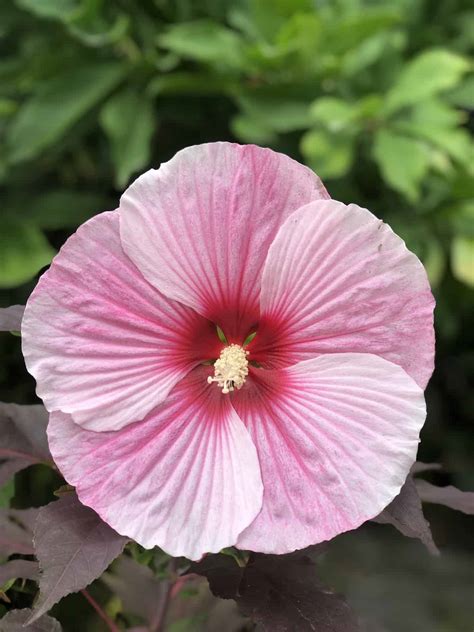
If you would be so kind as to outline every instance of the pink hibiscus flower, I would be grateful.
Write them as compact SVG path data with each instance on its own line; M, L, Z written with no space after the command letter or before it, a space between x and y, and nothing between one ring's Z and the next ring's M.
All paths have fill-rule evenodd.
M397 494L414 459L425 414L423 390L433 369L433 299L423 266L391 229L365 209L331 200L319 179L303 165L268 149L224 143L213 143L184 149L158 170L147 171L124 193L117 211L103 213L88 221L68 240L29 298L23 321L23 348L27 366L37 381L37 392L51 413L48 433L52 455L67 481L76 487L79 497L117 531L148 547L159 546L169 553L194 559L231 545L255 551L283 554L333 537L377 515ZM226 343L219 339L217 326L225 333Z

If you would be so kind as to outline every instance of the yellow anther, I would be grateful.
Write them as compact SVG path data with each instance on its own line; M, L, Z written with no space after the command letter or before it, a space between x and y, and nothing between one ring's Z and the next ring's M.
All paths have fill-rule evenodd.
M248 362L247 358L248 352L243 349L240 345L232 344L223 349L220 354L214 365L214 377L208 376L208 383L216 382L221 389L223 393L228 393L236 389L240 389L245 382L248 372Z

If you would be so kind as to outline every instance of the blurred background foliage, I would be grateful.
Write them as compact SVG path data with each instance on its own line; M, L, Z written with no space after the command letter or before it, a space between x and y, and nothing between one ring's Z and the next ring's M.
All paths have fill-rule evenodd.
M139 0L3 0L0 4L0 304L24 303L38 276L70 233L82 222L98 212L117 207L120 193L137 174L170 158L180 148L195 143L226 139L269 146L306 163L323 178L332 197L347 202L357 202L390 223L425 263L437 300L437 368L428 391L429 418L422 437L421 459L442 462L449 475L437 474L440 482L453 482L463 489L474 488L472 416L474 396L468 380L473 371L474 245L473 144L474 76L471 56L474 45L474 9L468 0ZM25 375L18 337L1 337L0 396L4 401L35 402L33 380ZM454 524L455 548L472 549L467 527L460 527L448 510L429 514L441 545L450 541L449 530ZM20 483L37 490L39 486L24 476Z

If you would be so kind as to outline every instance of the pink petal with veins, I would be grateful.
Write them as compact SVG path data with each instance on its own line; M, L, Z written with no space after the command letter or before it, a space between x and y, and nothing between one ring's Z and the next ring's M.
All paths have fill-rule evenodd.
M198 368L177 385L165 402L150 412L144 420L115 432L91 432L76 425L69 416L58 412L52 413L48 433L50 445L54 459L68 482L76 487L80 500L92 508L111 526L121 534L132 538L146 548L158 546L171 555L198 559L208 552L216 552L235 543L239 533L257 516L262 504L262 483L256 450L245 427L234 411L228 398L205 381L210 369Z
M189 308L167 298L150 285L124 253L119 238L119 216L117 212L107 212L95 217L83 225L65 244L47 272L43 275L28 301L22 323L23 352L28 370L37 380L37 392L49 411L60 410L71 415L76 423L95 431L114 430L141 419L167 396L171 388L197 364L214 356L220 348L214 326Z
M282 554L326 540L356 527L379 513L398 493L416 456L420 432L426 414L423 391L399 366L369 354L342 353L322 356L279 370L252 369L251 378L233 398L233 405L246 426L257 448L264 486L263 507L256 519L240 536L237 544L240 548L269 553Z
M120 202L121 236L125 251L151 283L167 296L191 307L220 326L230 341L242 342L258 319L259 296L262 270L268 250L281 224L299 207L312 200L329 197L318 177L306 167L281 154L252 145L245 146L221 142L194 146L183 150L157 170L149 171L136 180L125 192Z
M274 367L288 365L323 354L353 352L376 354L402 367L424 388L433 370L434 360L433 298L425 270L418 259L392 230L368 211L353 204L347 206L333 199L311 203L295 212L281 228L269 251L263 275L261 298L261 322L257 336L249 348L255 360Z

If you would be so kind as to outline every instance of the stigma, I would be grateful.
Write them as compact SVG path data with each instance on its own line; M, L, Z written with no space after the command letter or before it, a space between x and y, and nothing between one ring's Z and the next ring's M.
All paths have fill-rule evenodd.
M219 357L214 364L214 376L209 376L207 380L209 384L215 381L224 394L241 388L245 382L248 372L248 362L247 358L248 352L243 349L240 345L232 344L222 350Z

